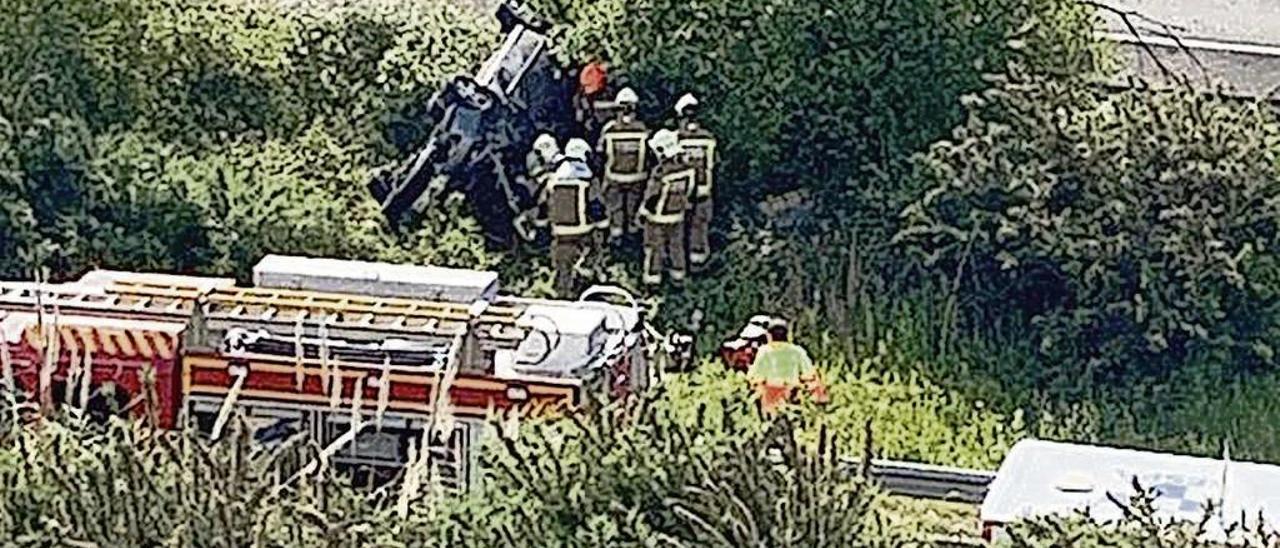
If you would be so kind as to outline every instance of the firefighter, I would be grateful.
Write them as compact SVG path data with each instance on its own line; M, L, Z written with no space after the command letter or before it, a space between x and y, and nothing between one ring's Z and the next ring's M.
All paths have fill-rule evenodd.
M578 87L574 102L575 117L579 130L577 134L593 142L597 137L600 128L596 104L607 87L607 74L605 64L597 58L593 57L579 72Z
M575 284L575 271L590 252L593 245L593 234L600 225L598 221L592 221L592 183L593 175L588 164L590 147L583 139L571 139L566 145L560 163L552 175L544 193L545 223L549 225L552 238L551 254L552 266L555 272L555 291L562 296L570 296Z
M717 141L714 135L699 124L697 117L698 100L693 94L686 94L677 101L675 109L679 124L679 134L681 145L687 154L691 165L695 168L696 177L695 190L688 216L687 229L689 260L694 268L698 269L708 261L710 254L709 233L713 210L713 187L716 162Z
M615 101L620 107L616 118L608 122L602 129L597 151L604 159L604 192L610 220L610 237L615 239L637 231L638 227L633 217L644 194L644 182L648 178L647 153L648 130L646 125L635 117L635 108L638 103L638 96L632 88L624 88L618 92Z
M560 153L555 137L547 133L542 133L535 140L532 148L526 157L526 173L531 182L538 188L542 188L555 167L554 163Z
M531 195L537 197L537 204L542 204L545 200L545 192L558 161L562 158L558 144L554 136L543 132L536 138L530 151L526 156L525 166L526 170L523 181L526 191ZM518 233L527 241L533 241L536 236L534 232L529 226L539 224L537 219L530 220L539 214L538 207L522 213L515 219L515 227Z
M666 129L656 132L648 143L659 159L647 183L639 215L644 224L644 249L643 282L649 285L661 284L664 266L669 271L672 281L679 283L685 279L687 258L685 254L684 229L686 211L693 192L694 171L688 164L680 147L678 133Z
M747 376L755 386L760 398L761 409L767 414L773 414L779 406L790 401L797 388L806 387L817 403L827 403L826 389L810 357L802 347L790 342L790 335L787 323L783 320L775 318L770 321L768 329L768 343L758 349Z

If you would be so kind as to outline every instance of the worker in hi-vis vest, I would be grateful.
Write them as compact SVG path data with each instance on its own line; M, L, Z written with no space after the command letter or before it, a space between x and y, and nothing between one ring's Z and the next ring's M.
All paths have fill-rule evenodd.
M596 191L593 187L593 175L588 164L590 147L583 139L572 139L566 144L562 161L553 174L544 193L545 223L550 225L552 241L551 251L552 267L555 272L555 291L562 296L570 296L576 286L575 271L593 248L593 231L607 227L607 218L597 220L593 218L604 215L593 212Z
M826 388L808 354L802 347L790 342L789 328L783 319L771 319L767 332L769 342L759 349L748 372L748 378L755 387L760 397L761 410L767 413L774 413L780 405L790 402L797 388L806 387L816 402L824 404L828 401Z
M525 173L522 180L527 190L538 202L533 208L518 215L513 222L518 234L527 241L533 241L538 238L532 226L545 226L546 222L540 222L539 216L547 213L536 207L542 202L561 153L554 135L543 133L537 136L530 151L526 154Z

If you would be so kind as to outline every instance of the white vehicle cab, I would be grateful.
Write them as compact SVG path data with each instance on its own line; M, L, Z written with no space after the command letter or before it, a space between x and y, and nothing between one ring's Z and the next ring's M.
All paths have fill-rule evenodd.
M1156 491L1155 508L1160 518L1197 522L1204 519L1211 504L1213 509L1205 534L1212 540L1230 542L1227 532L1234 525L1256 526L1258 516L1273 532L1280 523L1280 466L1114 448L1026 439L1015 445L1005 458L981 506L983 537L988 540L996 540L1006 525L1026 518L1049 515L1064 515L1087 510L1092 518L1102 523L1123 518L1123 512L1107 495L1125 503L1134 495L1133 484L1135 480L1145 489Z

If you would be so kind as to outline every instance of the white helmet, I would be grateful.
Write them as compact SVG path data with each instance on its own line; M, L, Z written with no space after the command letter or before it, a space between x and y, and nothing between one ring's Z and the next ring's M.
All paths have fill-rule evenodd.
M744 339L754 339L765 338L768 334L765 328L752 323L744 327L739 333L739 338Z
M649 146L662 158L672 158L679 154L681 150L678 135L675 131L668 129L663 129L654 133L649 142Z
M557 143L555 137L547 133L543 133L538 135L533 144L534 149L546 155L552 154L556 151Z
M620 105L634 105L638 103L639 99L637 94L631 87L624 87L616 94L615 102Z
M564 155L569 158L585 162L591 150L590 146L584 139L576 138L568 141L565 147Z
M688 108L697 106L699 103L697 98L692 93L687 93L678 99L675 105L675 110L677 115L683 115Z

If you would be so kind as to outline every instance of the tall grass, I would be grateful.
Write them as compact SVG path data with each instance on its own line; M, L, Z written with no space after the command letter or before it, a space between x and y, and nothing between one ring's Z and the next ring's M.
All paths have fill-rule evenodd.
M1123 386L1100 384L1042 356L1029 320L1010 317L996 324L976 325L966 322L968 304L956 295L946 276L879 272L876 265L892 263L893 248L859 245L853 234L810 236L761 229L736 235L724 252L729 268L694 282L689 290L666 299L666 322L677 327L697 309L705 315L698 342L705 352L736 331L750 315L762 312L790 317L798 338L830 373L845 380L850 399L834 403L831 413L839 416L846 405L861 412L878 407L897 409L875 415L883 430L897 432L880 443L885 454L950 464L995 466L1011 443L1024 436L1137 446L1149 449L1200 454L1219 454L1224 439L1232 440L1233 455L1280 463L1280 405L1272 395L1280 391L1280 374L1233 375L1215 356L1205 356L1169 377L1138 379ZM975 421L967 435L956 435L956 426L966 420ZM975 408L1000 419L989 422L971 417Z

